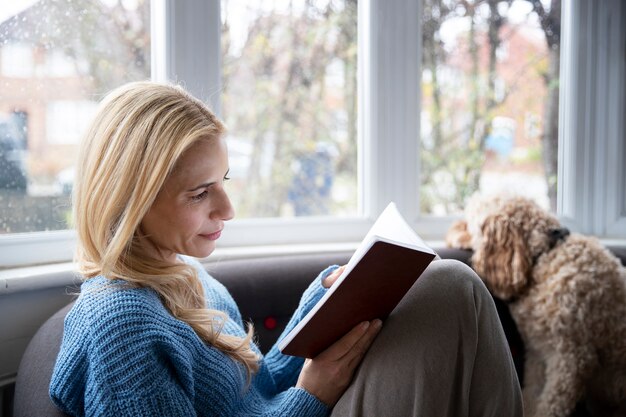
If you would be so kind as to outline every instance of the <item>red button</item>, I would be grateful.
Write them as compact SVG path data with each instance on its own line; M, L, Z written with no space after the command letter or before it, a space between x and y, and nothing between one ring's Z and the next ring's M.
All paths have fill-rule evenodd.
M277 322L275 318L270 316L266 318L265 317L264 324L265 328L269 330L272 330L276 328L277 324Z

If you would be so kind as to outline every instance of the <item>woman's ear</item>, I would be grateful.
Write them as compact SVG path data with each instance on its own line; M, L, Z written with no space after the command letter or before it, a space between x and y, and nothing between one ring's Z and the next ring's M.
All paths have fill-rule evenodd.
M499 298L507 300L521 293L527 287L532 264L530 254L520 226L513 223L504 214L495 214L486 218L482 226L482 239L472 258L473 267L485 282L493 294Z

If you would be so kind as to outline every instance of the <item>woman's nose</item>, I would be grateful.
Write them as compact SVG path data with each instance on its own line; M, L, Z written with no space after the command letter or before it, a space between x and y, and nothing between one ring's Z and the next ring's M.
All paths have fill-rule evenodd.
M220 220L226 221L230 220L234 217L235 213L234 209L228 196L224 189L220 192L220 197L215 211L217 216L219 216Z

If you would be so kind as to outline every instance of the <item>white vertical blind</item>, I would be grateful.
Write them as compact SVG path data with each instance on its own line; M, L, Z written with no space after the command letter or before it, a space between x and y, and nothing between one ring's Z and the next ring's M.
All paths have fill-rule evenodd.
M564 5L562 41L560 137L559 202L558 211L567 225L580 232L606 237L626 238L626 214L624 210L626 183L624 168L625 159L624 111L625 41L625 11L621 0L580 2L569 0Z

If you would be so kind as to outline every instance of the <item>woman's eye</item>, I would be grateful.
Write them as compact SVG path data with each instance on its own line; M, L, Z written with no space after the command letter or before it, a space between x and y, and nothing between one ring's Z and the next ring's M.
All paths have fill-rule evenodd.
M207 192L206 190L201 193L193 196L190 198L194 201L199 201L205 199L208 194L208 190Z
M226 181L230 180L231 178L227 176L224 176L223 180Z

